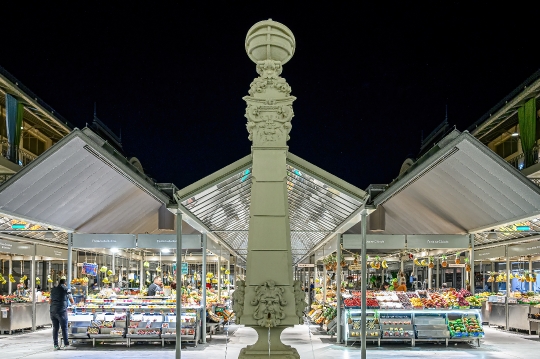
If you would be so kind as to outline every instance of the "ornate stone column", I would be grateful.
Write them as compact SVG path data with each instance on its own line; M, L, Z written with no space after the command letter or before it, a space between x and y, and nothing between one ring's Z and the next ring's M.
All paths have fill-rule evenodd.
M238 358L266 358L270 355L275 358L300 358L296 350L281 343L280 334L287 327L302 323L303 310L307 304L299 282L294 282L291 249L289 212L287 193L286 170L287 145L293 114L292 104L296 97L290 96L291 88L280 75L284 64L292 58L295 48L295 40L291 31L284 25L270 20L256 23L248 32L245 45L248 55L256 64L256 70L259 75L250 85L249 96L243 97L247 104L246 112L247 128L252 145L252 181L246 281L238 281L235 293L235 310L239 323L255 328L259 335L259 342L242 350Z

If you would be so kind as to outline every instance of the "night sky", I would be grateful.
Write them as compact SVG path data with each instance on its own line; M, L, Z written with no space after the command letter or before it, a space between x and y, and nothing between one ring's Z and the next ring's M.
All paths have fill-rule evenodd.
M243 98L256 75L255 66L245 53L244 42L247 31L255 22L270 18L283 23L293 31L297 44L295 56L284 67L283 76L292 87L292 95L296 96L289 146L291 152L363 189L371 183L388 183L396 177L404 160L419 153L422 130L426 135L444 120L446 104L450 123L463 131L540 67L538 52L537 21L532 14L533 8L512 3L498 8L493 1L476 2L473 8L468 2L386 2L382 5L356 5L327 2L254 1L247 3L216 1L179 2L89 1L42 2L13 1L2 4L0 64L79 129L92 120L94 101L100 119L118 134L121 130L126 155L139 158L147 173L160 182L171 182L182 188L250 153Z

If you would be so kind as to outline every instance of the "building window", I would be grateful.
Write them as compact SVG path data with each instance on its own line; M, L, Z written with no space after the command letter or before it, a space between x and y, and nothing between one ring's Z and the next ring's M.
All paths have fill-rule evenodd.
M501 143L497 145L496 144L495 151L496 153L503 158L505 158L517 152L518 150L518 142L516 138L508 138L508 139Z
M39 155L43 153L45 151L46 147L46 143L40 139L31 135L32 134L26 133L23 138L23 148L35 154L35 155Z

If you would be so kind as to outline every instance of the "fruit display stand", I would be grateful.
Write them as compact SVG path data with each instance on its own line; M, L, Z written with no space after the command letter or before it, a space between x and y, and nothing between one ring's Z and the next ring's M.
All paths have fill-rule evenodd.
M77 307L78 316L72 316L70 320L74 329L71 330L71 339L83 340L90 339L95 346L95 340L115 342L119 342L120 327L124 329L125 337L124 341L128 347L137 342L159 342L164 346L165 342L176 341L176 325L175 300L164 297L119 296L110 298L87 298L85 303L80 303ZM201 337L200 329L202 308L198 307L182 307L182 327L185 333L182 337L182 341L191 344L197 345ZM112 317L115 322L113 327L104 328L92 329L91 335L81 329L91 327L91 321L110 321ZM118 319L123 319L125 323L117 323Z
M128 342L125 337L127 325L127 313L122 313L107 312L103 313L95 314L95 318L91 323L91 327L88 328L88 335L92 341L94 347L95 345L95 341L98 340L103 343L104 342L128 344Z
M181 341L196 347L200 340L200 327L201 323L200 319L199 311L193 310L188 310L182 313L181 318ZM177 317L175 313L170 313L165 316L165 320L162 326L162 332L161 336L162 340L162 346L164 346L165 342L169 342L176 341L176 323Z
M132 313L130 316L129 327L126 335L128 348L129 346L130 348L133 342L162 342L161 337L161 330L164 318L160 313Z
M376 341L378 345L385 341L410 341L412 346L417 342L444 342L447 346L449 341L456 341L475 342L479 346L479 338L483 337L480 320L480 307L472 308L468 306L457 306L461 304L468 304L464 296L468 293L450 290L442 293L429 293L425 291L409 292L378 292L368 291L366 301L368 305L366 319L366 340ZM343 306L343 324L346 342L351 341L355 342L362 338L360 326L361 314L359 293L354 290L344 295ZM466 329L455 330L449 326L449 320L459 320ZM470 300L475 304L479 304L474 300Z
M355 342L361 340L361 313L358 312L350 313L350 310L348 314L347 324L345 327L345 344L347 345L348 342ZM380 347L380 331L381 329L378 318L376 317L376 313L368 313L366 316L366 340L377 341Z
M91 339L88 334L88 328L92 327L92 323L94 320L94 314L90 313L72 312L70 308L68 311L68 339L79 341L91 341L95 347L95 339Z
M381 328L381 341L411 341L412 346L414 346L415 336L412 319L412 313L407 313L400 311L393 312L380 313L379 321Z

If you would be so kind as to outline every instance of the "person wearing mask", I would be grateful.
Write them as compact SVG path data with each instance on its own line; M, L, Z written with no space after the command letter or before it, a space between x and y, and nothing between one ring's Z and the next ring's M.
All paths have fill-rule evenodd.
M160 292L163 291L163 285L162 278L158 276L156 276L153 282L149 287L147 295L150 296L155 296L156 294L156 292Z
M390 284L389 283L385 281L381 286L380 289L382 291L387 291L390 286Z
M62 333L64 348L69 347L68 334L68 328L67 305L68 301L73 305L74 301L69 290L65 284L66 280L64 279L60 279L58 286L51 288L50 297L49 301L50 305L50 316L53 327L53 337L54 349L58 350L62 348L58 345L58 336L59 328L62 327Z

